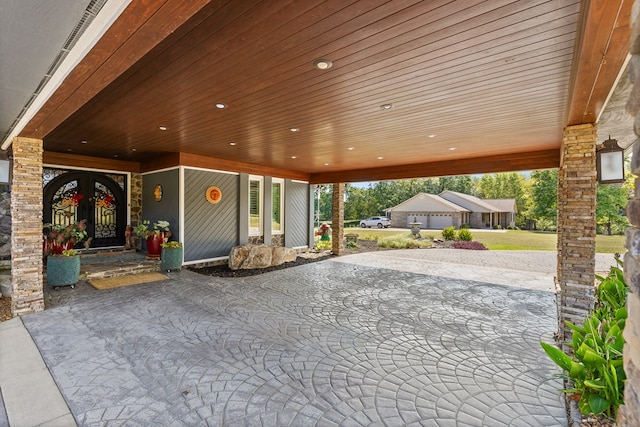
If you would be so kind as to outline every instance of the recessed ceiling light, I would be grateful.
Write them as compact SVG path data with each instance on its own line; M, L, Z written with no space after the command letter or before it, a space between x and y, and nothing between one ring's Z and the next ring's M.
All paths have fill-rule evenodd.
M295 159L298 157L295 156L291 156L291 159Z
M349 147L347 148L349 151L353 151L354 149L354 147Z
M322 70L326 70L332 67L332 62L328 60L324 59L319 59L314 62L314 67L317 69Z
M376 158L379 160L381 160L385 158L381 156L380 156Z
M164 126L159 126L158 129L162 131L164 131L168 130L168 127Z
M229 142L230 147L231 146L235 146L237 144L234 142Z
M222 103L214 103L215 107L219 109L223 109L227 107L226 104Z
M449 149L450 151L454 151L458 148L456 147L450 147Z
M427 136L430 138L434 138L437 136L435 134L431 134Z
M118 154L116 154L112 157L117 158L118 156Z
M70 152L73 150L71 148L67 148L67 151Z
M86 144L89 142L86 140L82 140L81 142L82 144Z
M324 163L324 166L329 166L329 163Z
M132 148L131 151L134 152L138 150L136 148Z
M289 129L291 130L289 131L293 132L297 132L301 129L294 127L293 127Z
M389 104L384 104L379 107L383 110L388 110L393 108L393 104L387 103Z

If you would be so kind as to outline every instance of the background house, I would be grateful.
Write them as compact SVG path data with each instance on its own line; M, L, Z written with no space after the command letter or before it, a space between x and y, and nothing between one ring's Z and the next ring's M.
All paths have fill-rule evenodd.
M492 228L497 225L505 228L514 226L517 209L515 199L497 199L483 200L471 195L450 191L446 191L438 195L420 193L396 206L385 210L391 218L391 227L409 227L411 222L420 222L423 229L441 229L451 226L459 228L464 224L468 224L473 228Z
M441 197L465 208L471 211L469 222L472 228L492 228L499 225L504 228L515 226L515 214L517 211L515 199L508 199L496 200L498 199L485 200L470 195L446 190L439 195Z
M447 200L437 195L424 193L420 193L415 196L405 201L394 207L384 210L390 214L391 223L391 227L409 228L411 222L420 222L423 229L442 229L453 225L457 228L468 221L470 212L466 209Z

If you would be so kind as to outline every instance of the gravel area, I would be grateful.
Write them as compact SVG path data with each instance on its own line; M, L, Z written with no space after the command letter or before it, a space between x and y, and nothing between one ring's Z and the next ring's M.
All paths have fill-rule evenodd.
M10 298L0 297L0 322L11 319L11 300Z

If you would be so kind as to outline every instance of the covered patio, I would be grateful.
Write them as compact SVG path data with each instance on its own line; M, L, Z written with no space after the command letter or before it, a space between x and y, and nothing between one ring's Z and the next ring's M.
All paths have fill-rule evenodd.
M558 231L559 337L569 339L564 320L579 321L591 307L595 264L595 229L596 149L610 134L626 149L634 142L633 120L623 112L630 90L628 76L631 0L527 0L378 2L306 1L301 3L285 0L226 2L183 0L142 1L132 0L61 0L54 9L37 2L11 2L3 11L0 37L4 40L0 73L8 82L0 87L2 148L10 162L12 311L17 317L43 310L42 221L55 207L56 188L46 188L46 174L63 179L77 195L87 182L91 189L75 209L64 211L76 220L89 216L92 229L103 245L121 245L123 227L146 220L170 220L175 238L185 244L185 264L224 259L232 245L250 243L303 248L313 240L313 183L333 183L333 252L342 255L343 186L347 182L559 168ZM631 284L628 363L630 414L639 413L640 370L639 300L635 274L628 276ZM100 223L96 218L94 190L110 186L119 197L113 223ZM634 267L639 253L632 238L627 263ZM629 218L638 226L640 206L632 202ZM223 195L214 202L204 197L211 187ZM640 53L640 43L631 42L631 54Z

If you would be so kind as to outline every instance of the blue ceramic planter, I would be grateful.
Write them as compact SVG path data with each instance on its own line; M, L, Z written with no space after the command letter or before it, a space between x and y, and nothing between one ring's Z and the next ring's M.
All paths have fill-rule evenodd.
M80 255L70 256L55 256L51 255L47 257L47 282L50 287L71 286L75 286L79 279L81 261L80 259Z
M177 248L162 248L161 259L161 269L164 271L180 270L182 266L183 258L183 247L179 247Z

